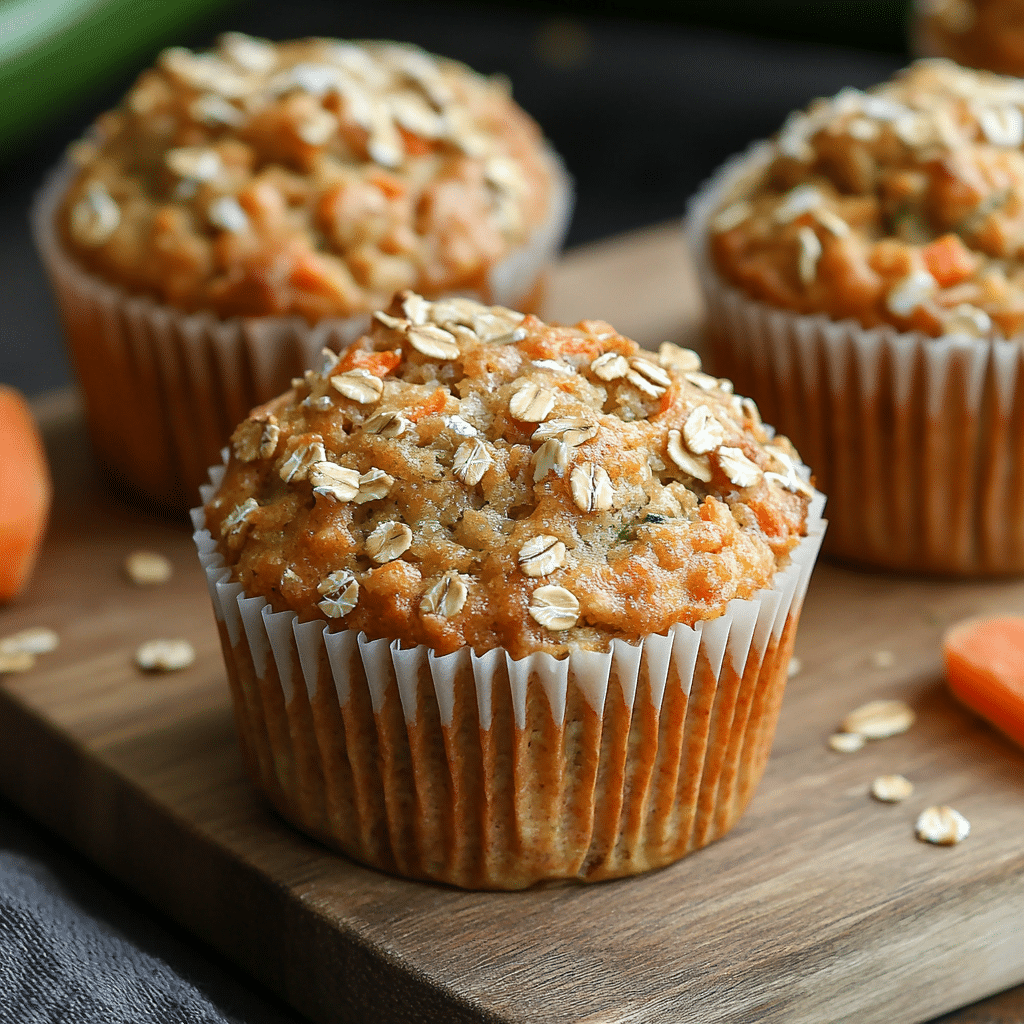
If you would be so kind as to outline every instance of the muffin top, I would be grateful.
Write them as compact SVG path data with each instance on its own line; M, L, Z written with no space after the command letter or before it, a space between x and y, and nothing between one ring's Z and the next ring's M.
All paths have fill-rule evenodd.
M916 18L912 30L913 40L918 52L949 57L961 64L990 70L1009 75L1018 75L1024 72L1024 25L1021 20L1018 0L914 0Z
M245 591L300 616L450 652L468 644L478 652L501 646L517 659L541 649L559 657L574 647L603 651L616 636L627 640L721 615L732 598L746 598L767 585L804 533L810 489L791 443L762 425L754 404L733 394L731 384L702 373L698 355L665 342L657 356L597 320L566 327L460 298L431 303L408 291L375 317L371 332L336 355L325 351L323 369L295 380L291 390L252 413L235 431L225 478L206 506L206 524Z
M853 318L868 328L884 324L933 336L956 334L985 338L1015 337L1024 327L1024 82L966 70L944 60L919 61L890 81L865 93L849 88L790 117L772 143L764 163L732 192L711 220L711 251L719 273L758 300L802 313L824 313L836 319Z
M211 310L221 316L298 314L310 321L380 309L398 289L413 288L431 294L461 290L488 296L488 271L527 241L547 216L553 193L554 165L537 125L510 99L506 81L478 75L462 65L402 44L314 39L274 44L231 32L209 53L172 48L139 77L119 108L98 118L91 137L71 150L80 170L57 216L64 243L87 269L137 294L147 294L184 311Z

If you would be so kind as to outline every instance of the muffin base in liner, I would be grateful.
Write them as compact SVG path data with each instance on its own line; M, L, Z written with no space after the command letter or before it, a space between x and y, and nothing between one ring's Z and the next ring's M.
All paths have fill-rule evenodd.
M56 227L56 212L77 171L66 162L52 173L37 196L32 212L33 235L56 297L70 354L84 395L91 438L98 457L114 478L139 496L180 514L195 503L199 488L233 430L252 409L288 389L291 379L314 367L324 346L337 351L360 336L369 327L369 315L331 319L312 326L300 317L237 317L223 320L210 312L185 313L143 296L134 296L83 269L63 248ZM559 159L549 151L553 187L547 218L526 244L489 270L487 303L534 308L542 296L544 274L561 248L573 206L573 186Z
M754 398L764 419L794 442L803 460L814 468L817 486L829 495L830 526L825 552L848 561L883 568L948 575L990 575L1024 573L1024 346L1017 342L981 340L961 335L933 338L920 333L902 333L887 325L868 330L853 320L835 321L822 314L800 314L774 308L748 297L718 276L708 245L708 223L716 209L769 159L770 149L764 142L726 164L692 201L685 226L706 306L706 323L714 371L733 380L737 392Z
M732 600L719 618L645 637L637 646L616 639L607 654L580 650L561 660L541 652L515 662L500 648L481 655L467 648L447 655L350 630L333 631L322 619L303 623L290 611L275 612L262 597L248 597L225 564L198 508L191 515L221 639L244 762L250 777L285 818L310 835L362 862L387 872L475 889L520 889L546 879L593 881L634 874L666 865L724 835L741 815L762 775L775 731L802 602L825 528L822 494L814 495L805 536L770 586L747 600ZM220 467L203 490L206 501L223 476Z

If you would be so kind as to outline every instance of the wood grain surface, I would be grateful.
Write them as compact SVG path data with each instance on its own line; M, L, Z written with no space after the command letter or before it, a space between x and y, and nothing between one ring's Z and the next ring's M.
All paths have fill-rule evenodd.
M641 878L584 887L552 886L514 894L477 894L390 878L333 855L291 830L264 805L243 778L212 613L187 529L122 503L95 473L75 403L55 398L44 411L58 494L46 547L28 593L0 611L0 636L34 624L56 628L62 644L27 673L0 677L0 786L4 793L200 936L231 956L316 1021L573 1022L592 1024L675 1022L921 1022L1024 981L1024 753L954 703L942 683L938 640L948 622L991 609L1024 612L1024 584L934 581L865 574L822 563L813 578L796 646L803 668L790 682L774 751L758 795L732 835L670 868ZM575 251L550 282L548 311L556 319L605 318L646 344L693 337L699 309L678 234L669 226ZM832 752L824 743L846 711L875 696L906 698L919 715L912 731L847 756ZM948 802L972 821L972 835L956 848L934 848L914 841L913 822L921 808ZM199 653L195 665L175 675L144 675L132 665L135 645L150 638L190 638ZM162 587L138 590L122 574L123 557L137 547L165 552L175 565L174 579ZM956 1014L948 1022L1024 1022L1024 994L1018 991ZM917 789L904 805L882 805L866 795L873 777L894 771L910 777ZM892 665L877 668L879 650L893 653Z

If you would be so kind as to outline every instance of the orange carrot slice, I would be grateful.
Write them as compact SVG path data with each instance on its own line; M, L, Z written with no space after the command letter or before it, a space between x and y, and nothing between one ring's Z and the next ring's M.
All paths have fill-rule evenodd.
M976 259L956 234L948 234L935 240L922 248L921 253L927 269L943 289L959 283L972 275L976 266Z
M951 628L942 640L949 687L958 699L1020 745L1024 747L1024 617L1008 616L967 620Z
M51 483L42 441L26 400L17 390L0 384L0 601L6 601L17 595L27 583L42 541L51 495Z

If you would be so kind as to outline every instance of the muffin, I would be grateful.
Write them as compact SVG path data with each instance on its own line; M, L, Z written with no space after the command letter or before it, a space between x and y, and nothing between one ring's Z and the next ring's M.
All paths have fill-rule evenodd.
M822 502L790 443L762 425L754 404L733 394L730 383L702 373L697 355L666 343L655 357L599 320L566 327L461 298L430 302L408 291L376 316L372 330L242 422L194 517L228 669L245 763L258 788L299 828L364 863L398 874L474 888L517 889L547 879L597 880L664 866L727 832L752 795L768 756L804 591L823 531Z
M33 213L36 239L56 293L99 456L114 476L151 500L185 511L234 426L250 408L275 396L315 361L324 345L337 350L365 330L369 315L405 287L430 295L470 294L489 302L537 304L545 270L563 239L571 203L568 178L535 123L511 100L506 83L404 44L313 39L273 44L231 32L209 53L172 48L139 77L118 109L103 116L47 184Z
M1024 153L1024 83L931 60L920 62L866 94L850 88L791 117L773 141L759 145L721 170L693 203L688 228L707 305L707 322L716 372L727 373L800 448L831 500L828 551L844 559L877 567L954 575L1020 573L1024 567L1024 394L1019 387L1024 323Z
M967 66L1015 76L1024 75L1024 4L1019 0L916 0L912 6L911 43L916 52L922 56L945 57Z

